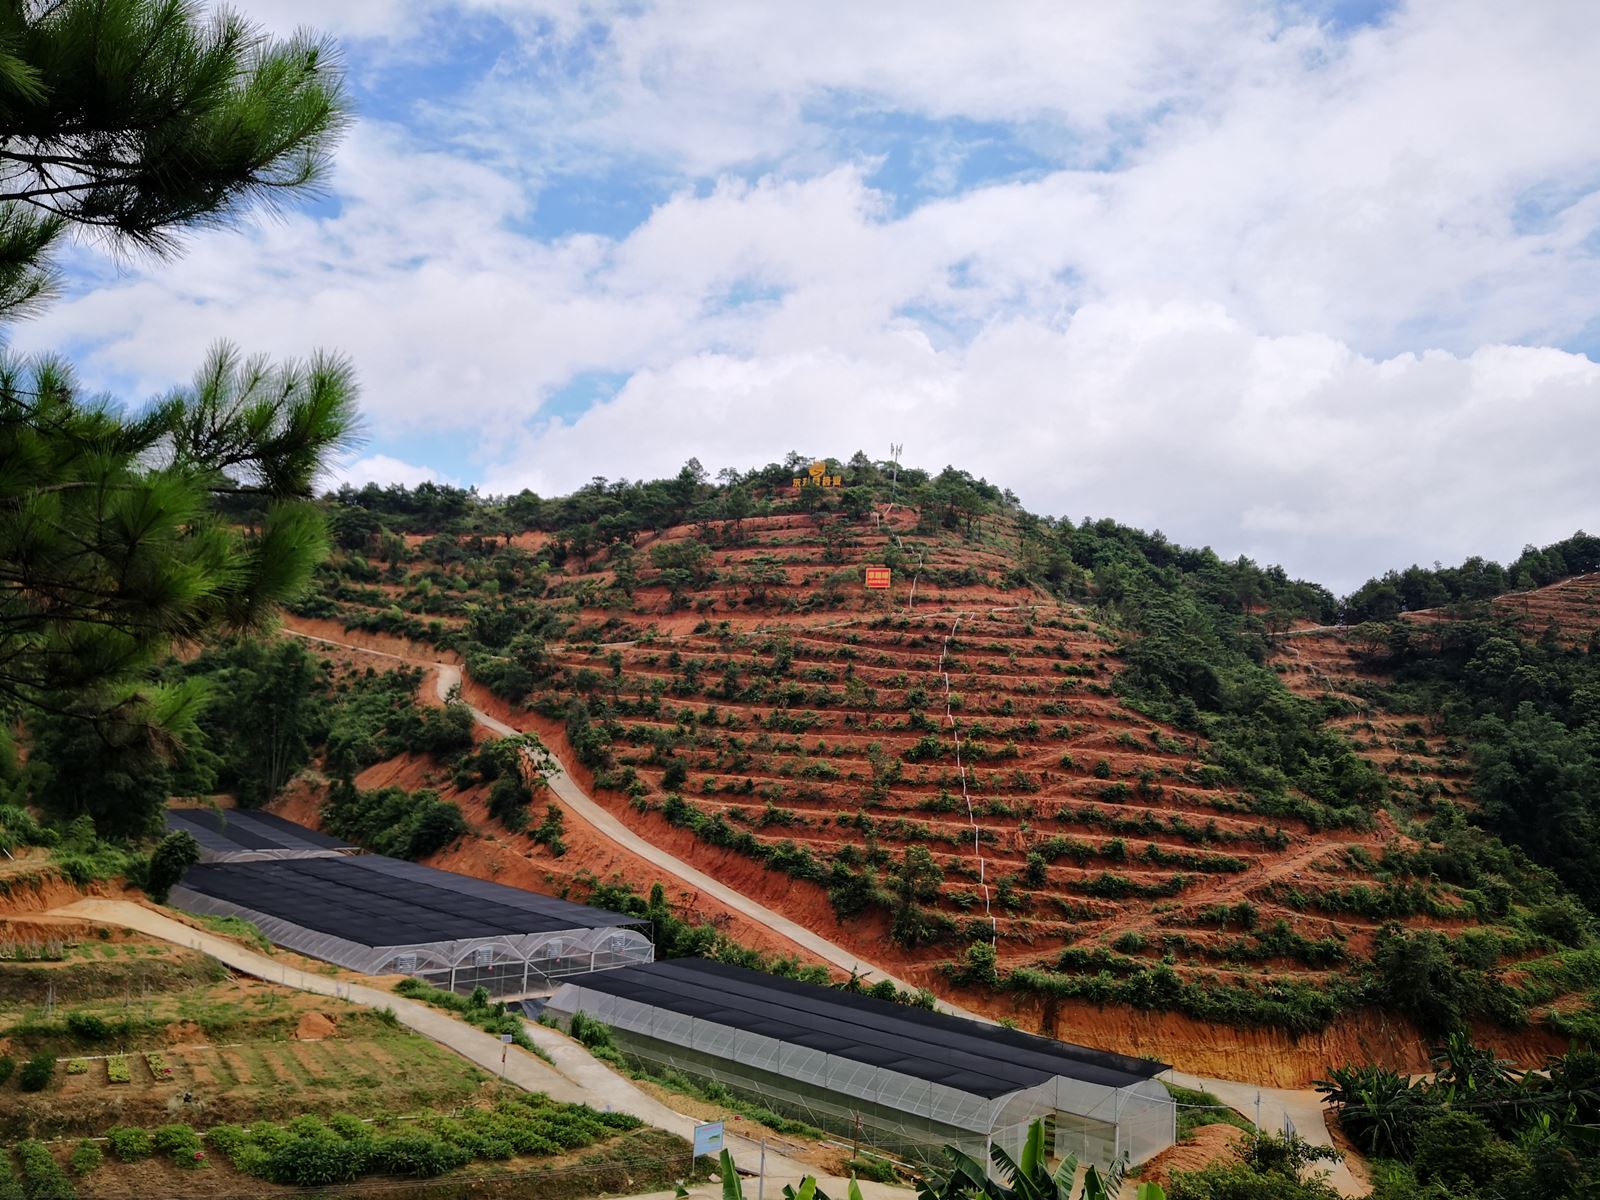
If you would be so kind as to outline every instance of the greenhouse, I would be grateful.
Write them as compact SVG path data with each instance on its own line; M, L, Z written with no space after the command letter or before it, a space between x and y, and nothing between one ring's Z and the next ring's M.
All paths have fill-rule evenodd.
M260 810L168 809L165 815L167 832L188 832L200 846L201 862L234 862L292 858L329 857L360 853L359 849L342 840Z
M653 947L639 919L412 863L374 855L203 863L190 868L171 894L170 904L197 915L238 917L254 924L275 944L367 974L415 976L463 995L483 986L494 998L547 994L562 976L593 973L653 960Z
M664 1067L720 1083L783 1113L844 1136L856 1136L896 1156L933 1161L944 1145L954 1145L987 1163L990 1144L1018 1154L1030 1122L1043 1120L1057 1157L1069 1154L1105 1167L1122 1158L1136 1165L1175 1142L1176 1106L1157 1076L1168 1069L1165 1064L1063 1043L994 1025L698 959L679 959L570 978L552 996L547 1011L568 1023L579 1012L610 1026L619 1049L647 1066Z

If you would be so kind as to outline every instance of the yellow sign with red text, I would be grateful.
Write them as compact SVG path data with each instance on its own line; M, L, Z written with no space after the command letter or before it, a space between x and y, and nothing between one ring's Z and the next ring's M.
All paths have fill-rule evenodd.
M891 584L891 569L883 566L870 566L865 569L865 585L867 589L882 590L890 589Z
M793 487L798 488L810 486L836 488L842 486L842 477L838 475L831 475L825 462L818 461L812 463L808 469L808 475L804 477L793 477Z

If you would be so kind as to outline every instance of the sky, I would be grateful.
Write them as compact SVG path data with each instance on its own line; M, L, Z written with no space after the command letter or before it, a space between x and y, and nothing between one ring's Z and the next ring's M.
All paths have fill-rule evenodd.
M692 455L711 470L858 451L936 470L950 463L1014 491L1031 512L1118 520L1348 590L1384 569L1482 555L1501 560L1600 523L1600 145L1594 123L1593 63L1600 60L1600 6L1586 0L1304 3L859 0L553 4L519 0L240 0L238 7L276 35L309 25L339 41L357 114L319 198L189 239L175 261L132 260L89 242L70 249L65 297L10 336L18 351L65 353L88 385L138 404L186 380L218 339L283 359L329 348L349 355L361 380L366 440L329 481L447 481L485 492L563 494L591 479L671 476Z

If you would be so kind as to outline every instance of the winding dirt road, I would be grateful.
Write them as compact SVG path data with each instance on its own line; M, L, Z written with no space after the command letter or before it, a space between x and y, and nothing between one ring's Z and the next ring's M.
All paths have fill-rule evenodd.
M567 809L612 842L647 861L691 889L709 895L829 963L871 981L885 979L906 990L916 990L913 985L866 962L857 955L825 939L800 924L768 908L668 853L639 836L586 794L552 752L555 771L548 777L549 788ZM388 652L367 649L289 630L304 639L390 659L412 666L427 668L435 674L435 694L442 701L462 682L460 666L406 658ZM523 732L469 705L474 721L501 736L515 736ZM942 1003L945 1010L965 1016L976 1015Z
M640 837L585 793L551 752L555 769L549 778L549 787L567 809L609 840L660 868L663 873L711 896L835 966L868 979L887 979L906 990L914 990L908 983L718 881ZM1333 1145L1323 1119L1320 1098L1314 1091L1262 1087L1248 1082L1200 1076L1175 1071L1170 1074L1174 1083L1209 1091L1252 1120L1259 1110L1262 1128L1281 1131L1287 1118L1306 1141L1321 1145ZM285 631L306 640L383 658L434 672L436 696L443 701L462 681L460 666L412 658L337 641L284 627ZM1366 1196L1371 1189L1357 1180L1344 1163L1338 1163L1328 1180L1342 1196ZM502 736L514 736L522 732L468 704L475 721ZM941 1011L991 1023L988 1018L940 1000L935 1003Z

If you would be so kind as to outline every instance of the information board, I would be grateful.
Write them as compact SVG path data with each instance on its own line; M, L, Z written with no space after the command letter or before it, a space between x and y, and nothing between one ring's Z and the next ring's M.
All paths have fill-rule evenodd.
M719 1121L696 1126L694 1133L693 1150L696 1157L705 1154L719 1154L724 1146L725 1129L724 1122Z

